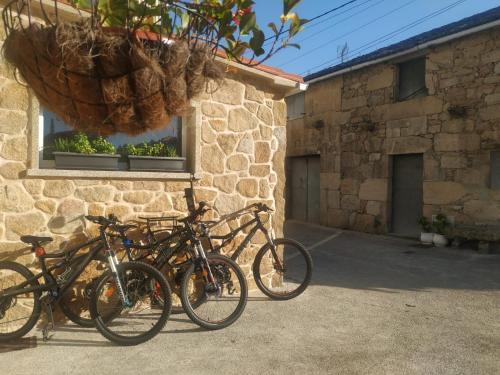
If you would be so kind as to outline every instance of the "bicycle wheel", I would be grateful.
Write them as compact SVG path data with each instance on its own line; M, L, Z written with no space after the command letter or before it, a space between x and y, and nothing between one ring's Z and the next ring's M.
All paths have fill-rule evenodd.
M256 255L253 266L253 272L256 284L261 291L270 298L277 300L287 300L298 296L306 289L310 282L312 274L312 258L308 251L299 242L289 239L275 239L274 243L276 247L276 251L274 255L270 244L266 244Z
M84 270L74 282L72 286L65 291L59 302L61 309L68 319L80 326L86 328L95 327L95 324L90 315L89 307L92 291L96 286L98 278L107 270L108 266L107 260L105 256L101 254L97 254L86 267ZM74 259L71 264L76 265L87 255L82 255Z
M115 277L109 270L99 279L91 297L90 306L91 317L93 318L100 333L109 340L120 345L136 345L148 341L161 331L165 325L170 314L171 306L171 293L167 282L162 274L152 266L139 262L129 262L118 265L118 274L122 283L127 303L123 304ZM107 319L111 315L113 319ZM157 302L161 299L162 303Z
M172 292L172 309L171 314L181 314L185 312L181 300L181 286L184 274L191 263L188 263L188 255L184 254L181 254L171 261L164 264L160 270L167 280ZM195 307L199 306L199 304L203 303L205 295L204 290L204 283L198 283L191 291L190 299Z
M4 261L0 263L0 341L4 341L19 338L23 336L31 330L36 323L40 315L41 309L40 297L42 293L39 291L25 293L10 297L2 297L3 292L14 289L19 285L34 277L33 273L23 265L13 262ZM40 285L37 280L34 280L25 287L35 287Z
M247 303L248 289L245 277L239 266L231 259L221 255L213 254L208 254L207 258L210 269L215 279L215 285L209 284L206 280L207 271L203 267L192 264L186 271L182 280L181 295L181 299L184 310L193 322L204 328L214 330L223 328L228 326L235 322L241 315ZM201 284L205 295L202 299L195 293L191 292L200 287Z

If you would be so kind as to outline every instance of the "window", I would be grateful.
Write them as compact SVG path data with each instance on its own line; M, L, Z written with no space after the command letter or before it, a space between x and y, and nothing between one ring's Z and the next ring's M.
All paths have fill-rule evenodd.
M50 111L41 108L40 114L39 135L39 168L55 168L53 152L55 139L62 137L72 137L77 131L71 128ZM143 134L136 136L129 136L123 133L116 134L106 137L117 149L121 146L128 144L137 145L141 144L145 142L163 141L176 147L178 156L184 156L185 154L182 144L182 122L181 118L176 117L171 122L169 126L155 131L149 131ZM127 162L125 158L121 158L119 164L119 169L123 170L127 169ZM89 138L95 137L93 134L88 134Z
M290 96L286 98L287 110L287 119L291 120L305 116L305 93L301 91L301 93Z
M397 100L402 101L422 97L427 95L427 90L425 80L425 66L426 58L420 58L401 63L398 66L398 75L399 79Z
M490 188L493 189L500 189L500 151L494 151L490 152Z

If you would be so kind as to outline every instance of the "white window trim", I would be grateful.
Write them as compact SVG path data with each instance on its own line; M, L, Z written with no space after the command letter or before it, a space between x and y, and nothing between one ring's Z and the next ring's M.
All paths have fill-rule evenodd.
M147 172L125 171L68 170L48 168L46 163L42 168L40 165L43 149L43 145L40 141L43 137L43 118L38 101L32 94L30 94L31 100L29 115L29 168L26 173L27 177L47 177L70 178L94 178L119 179L174 180L188 180L192 178L198 179L201 178L201 162L200 158L201 150L201 106L199 102L192 101L190 107L182 118L182 156L186 158L186 172Z

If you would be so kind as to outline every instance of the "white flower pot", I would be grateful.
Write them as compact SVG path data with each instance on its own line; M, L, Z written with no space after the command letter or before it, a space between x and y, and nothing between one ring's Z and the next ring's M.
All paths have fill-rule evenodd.
M420 239L421 243L424 244L429 245L433 244L433 235L435 234L426 232L421 232Z
M436 247L443 247L447 246L448 242L448 240L444 235L438 234L434 234L433 237L433 242Z

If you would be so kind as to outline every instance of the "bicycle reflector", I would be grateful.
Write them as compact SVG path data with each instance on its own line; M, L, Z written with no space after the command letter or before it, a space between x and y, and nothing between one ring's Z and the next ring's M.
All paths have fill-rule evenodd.
M40 257L45 255L46 253L44 248L40 246L39 246L35 248L35 253L37 257Z

